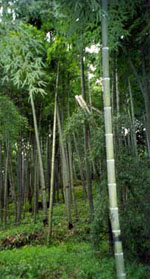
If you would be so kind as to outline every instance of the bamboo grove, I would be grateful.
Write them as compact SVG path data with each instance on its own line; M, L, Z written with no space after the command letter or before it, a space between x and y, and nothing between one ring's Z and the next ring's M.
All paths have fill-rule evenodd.
M82 215L78 207L78 197L76 193L76 188L82 185L82 198L89 209L88 215L91 226L91 240L97 247L101 241L101 230L106 235L114 252L118 279L126 278L124 259L130 254L149 263L150 249L150 228L149 224L150 204L150 103L149 91L150 87L150 69L149 65L150 53L150 28L149 24L150 2L145 0L123 1L101 1L93 0L89 1L57 0L53 1L39 0L30 2L18 1L1 1L0 42L0 153L0 226L5 230L12 222L19 226L29 215L34 223L40 218L47 233L46 245L50 245L53 240L53 208L61 202L65 205L64 216L68 230L72 230Z

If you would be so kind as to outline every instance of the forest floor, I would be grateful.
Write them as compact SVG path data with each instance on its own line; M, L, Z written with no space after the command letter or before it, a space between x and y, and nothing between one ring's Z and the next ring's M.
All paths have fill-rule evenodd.
M5 230L1 228L0 233L0 279L36 279L107 279L116 279L114 259L109 250L108 235L102 235L98 249L95 249L92 244L90 230L91 228L88 213L88 206L82 199L81 187L75 187L78 198L78 205L79 219L75 221L74 217L74 228L68 231L67 227L64 204L61 202L54 206L53 229L53 239L51 244L48 248L45 244L46 242L47 228L42 226L41 215L39 214L35 224L30 214L27 214L20 225L10 225ZM149 277L146 271L147 267L133 260L130 262L126 260L127 274L129 279L148 279Z

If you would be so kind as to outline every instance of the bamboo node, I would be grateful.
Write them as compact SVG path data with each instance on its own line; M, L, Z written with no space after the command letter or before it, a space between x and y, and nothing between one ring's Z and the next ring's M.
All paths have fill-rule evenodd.
M103 81L106 80L110 80L110 77L103 77L102 79Z
M115 256L121 256L122 255L123 257L123 252L119 252L121 253L115 253Z
M109 47L104 47L101 49L106 50L104 49L109 50Z
M118 230L112 230L113 233L119 233L120 235L121 231L120 229Z
M104 110L108 110L107 109L111 110L111 106L106 106L108 107L104 107Z

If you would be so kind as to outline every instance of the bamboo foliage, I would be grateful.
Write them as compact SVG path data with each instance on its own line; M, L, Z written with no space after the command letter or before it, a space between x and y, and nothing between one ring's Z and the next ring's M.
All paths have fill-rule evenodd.
M110 216L113 236L114 246L115 260L116 264L117 278L119 279L126 278L124 263L124 257L122 248L121 235L119 219L117 199L116 181L115 172L114 147L113 141L112 122L111 108L110 99L110 88L109 65L109 58L108 35L108 0L102 0L102 54L103 76L103 83L104 105L104 116L105 126L106 148L107 168L107 172L108 186L109 196Z

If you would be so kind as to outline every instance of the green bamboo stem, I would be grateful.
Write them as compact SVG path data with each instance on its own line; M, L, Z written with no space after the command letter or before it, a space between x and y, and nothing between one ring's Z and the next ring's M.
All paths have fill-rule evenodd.
M3 222L3 188L2 173L2 143L0 143L0 217L2 224Z
M12 197L14 204L15 210L15 214L16 220L17 222L17 198L15 188L15 184L13 175L12 164L11 156L9 154L9 160L8 164L9 162L9 166L8 173L10 182L11 192Z
M58 88L59 70L59 63L58 65L57 74L56 85L55 102L54 112L53 129L53 133L52 150L51 167L51 173L50 190L49 207L48 225L47 243L47 246L51 240L52 236L52 224L53 210L53 206L54 188L54 174L55 162L55 158L56 140L56 129L57 111L57 102Z
M135 125L135 119L134 114L135 116L134 109L133 100L131 86L130 80L128 80L129 92L130 98L131 114L131 123L132 133L133 147L134 155L136 156L138 155L137 146L136 136Z
M62 172L63 176L64 194L65 202L66 206L66 210L68 222L68 228L72 229L71 228L73 227L72 222L71 205L70 185L69 176L68 167L68 163L66 157L66 152L65 145L63 141L62 130L61 124L59 111L58 104L57 105L57 117L58 127L60 143L61 150L61 154L62 160L61 158L62 164Z
M8 168L9 152L9 145L7 142L6 147L6 153L5 168L4 184L4 225L6 229L8 214L8 187L7 183L8 173Z
M32 93L30 93L30 97L32 109L34 125L35 134L37 147L39 163L40 171L40 179L42 190L43 206L43 221L46 221L47 219L47 208L46 193L45 180L44 176L44 172L42 158L40 144L38 132L37 123L36 115L35 110L34 102Z
M74 209L75 217L78 218L78 211L77 206L75 193L74 186L74 180L73 167L73 163L72 148L71 139L69 135L68 138L68 156L69 170L70 180L71 192L73 204ZM67 103L68 115L68 119L70 116L70 105L69 101L70 95L70 85L69 74L68 77L68 94Z
M83 190L83 197L86 202L87 196L87 194L85 180L83 171L83 167L81 159L80 154L78 147L76 138L75 133L73 133L73 137L75 149L78 159L79 168L80 176L82 184Z
M148 155L150 159L150 124L149 126L150 120L150 103L149 92L147 87L147 83L145 70L145 66L144 57L143 58L142 64L143 78L143 83L139 76L133 63L130 58L129 60L128 58L128 62L132 70L135 77L136 77L137 83L143 95L144 99L146 114L145 125L146 123L146 129L148 145ZM126 55L128 55L127 51L124 49L123 49Z
M70 178L70 182L72 194L73 205L74 209L75 217L78 218L78 213L76 200L74 186L73 171L72 156L72 150L70 138L69 139L68 148L69 162Z
M84 126L84 145L85 161L86 179L87 187L88 193L87 191L89 204L90 214L90 216L91 222L94 218L94 205L93 201L92 186L90 176L90 164L88 158L89 140L89 126L87 122L88 121L85 121ZM82 51L81 58L81 86L82 96L84 100L85 102L86 100L85 81L84 68L83 53Z
M34 204L33 209L34 223L36 222L37 210L38 193L37 180L38 163L37 152L36 153L36 148L34 148L34 155L33 153L34 157Z
M114 250L116 266L117 276L118 279L126 278L124 263L124 258L121 239L121 235L119 219L117 199L116 180L115 171L114 148L113 140L112 123L112 119L110 99L110 88L109 65L109 59L108 36L108 0L102 0L102 53L103 75L103 82L104 104L104 114L105 128L106 146L107 168L107 172L108 186L109 196L110 216L113 236L114 246Z

